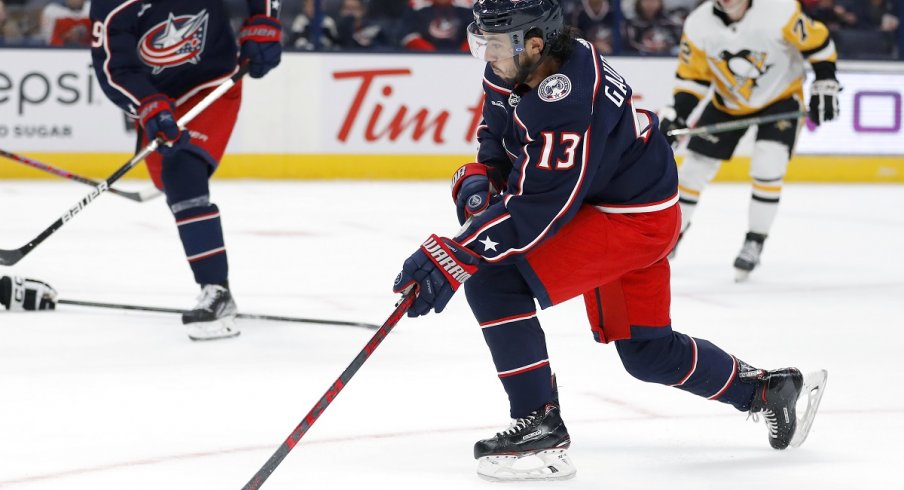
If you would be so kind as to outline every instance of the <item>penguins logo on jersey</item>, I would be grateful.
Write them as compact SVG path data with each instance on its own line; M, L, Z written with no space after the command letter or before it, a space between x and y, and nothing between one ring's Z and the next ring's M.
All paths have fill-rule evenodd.
M717 68L719 77L731 92L749 101L753 91L757 86L757 80L767 72L772 66L766 64L767 52L756 52L744 49L734 53L724 50L720 53L719 58L712 60Z
M174 16L171 12L167 20L156 25L146 32L140 39L138 47L138 52L142 62L153 68L153 75L159 74L165 69L188 63L198 64L205 44L209 14L203 9L199 14Z
M571 88L571 81L567 76L557 73L548 77L541 82L538 88L538 94L541 100L548 102L554 102L563 99L570 94Z

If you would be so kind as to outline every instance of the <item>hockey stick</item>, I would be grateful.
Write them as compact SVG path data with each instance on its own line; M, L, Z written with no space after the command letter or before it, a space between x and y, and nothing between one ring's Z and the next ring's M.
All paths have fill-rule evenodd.
M784 120L796 119L806 117L808 113L800 111L796 111L755 117L717 123L710 125L693 128L685 128L672 130L667 133L668 136L695 136L705 134L713 134L743 129L751 126Z
M0 155L6 158L49 173L61 177L95 187L100 186L100 182L57 168L45 163L20 155L0 149ZM116 195L138 202L143 202L163 194L155 188L151 190L134 192L124 191L112 187L107 190Z
M36 237L26 244L18 249L6 250L0 249L0 265L14 265L81 211L95 199L108 190L111 185L154 151L163 140L154 139L109 177L103 181L90 193L84 197ZM200 113L237 83L239 79L248 72L248 64L242 64L234 75L222 83L177 121L178 127L183 128Z
M235 316L240 319L261 320L304 323L344 326L360 327L374 330L379 328L377 325L368 323L334 320L293 317L243 313L239 313ZM57 304L89 307L165 313L181 314L187 312L184 310L171 308L135 305L108 303L76 300L58 299Z
M303 419L288 437L242 489L243 490L258 490L288 454L332 402L398 322L413 302L416 296L414 289L403 296L390 316L365 346Z

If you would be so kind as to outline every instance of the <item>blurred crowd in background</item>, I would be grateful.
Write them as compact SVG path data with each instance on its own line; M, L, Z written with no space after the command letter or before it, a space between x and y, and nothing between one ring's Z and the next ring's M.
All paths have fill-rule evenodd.
M284 0L280 3L285 46L290 49L309 51L405 51L468 52L465 28L472 18L471 7L473 0ZM673 56L677 54L684 19L703 0L562 0L566 11L566 22L579 28L587 40L593 42L603 54L645 56ZM829 26L841 56L845 58L878 59L904 59L904 29L899 20L904 12L904 0L800 0L805 12ZM90 0L0 0L0 46L87 46L91 43L91 27L88 18ZM246 0L223 0L237 27L241 24L246 8Z

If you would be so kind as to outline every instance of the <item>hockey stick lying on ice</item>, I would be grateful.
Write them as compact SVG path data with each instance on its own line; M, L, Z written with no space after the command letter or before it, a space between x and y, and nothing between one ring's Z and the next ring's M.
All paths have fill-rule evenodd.
M693 128L687 128L672 130L668 132L668 136L694 136L704 134L713 134L743 129L751 126L784 120L803 118L807 116L806 112L799 111L773 114L717 123L710 125Z
M243 490L258 490L267 479L331 403L398 322L412 304L416 296L415 291L411 290L403 296L390 316L365 346L303 419L288 437L242 489Z
M64 178L95 187L101 185L100 182L93 180L27 157L0 149L0 155L11 160L49 173ZM110 187L108 191L113 194L138 202L143 202L163 194L155 188L144 191L129 192Z
M280 316L244 313L239 313L235 316L240 319L263 320L331 325L360 327L375 330L380 328L374 324L347 321ZM152 312L181 314L187 312L184 310L172 308L134 305L74 300L58 299L57 304L89 307L115 309Z
M99 196L109 190L110 186L136 165L157 149L162 140L156 139L151 141L133 157L104 181L100 182L98 186L89 194L84 197L42 232L25 245L17 249L7 250L0 249L0 265L14 265L37 246L54 233ZM239 79L247 73L248 65L243 63L235 74L212 91L177 121L178 127L183 128L211 104L237 83Z

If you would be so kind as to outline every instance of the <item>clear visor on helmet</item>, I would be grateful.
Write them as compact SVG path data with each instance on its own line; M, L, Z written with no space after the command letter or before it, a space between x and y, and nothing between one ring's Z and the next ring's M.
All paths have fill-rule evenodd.
M467 29L469 47L473 56L487 62L492 62L512 58L520 54L524 48L523 42L524 38L521 31L517 31L505 33L482 33L473 21Z

